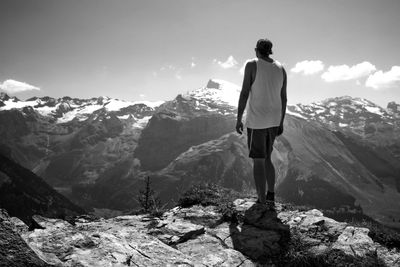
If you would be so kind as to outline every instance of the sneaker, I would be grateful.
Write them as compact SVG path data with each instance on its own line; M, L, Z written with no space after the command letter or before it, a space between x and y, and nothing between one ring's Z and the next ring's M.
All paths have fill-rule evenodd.
M270 192L268 191L266 196L266 200L272 202L276 201L275 200L274 196L274 192Z

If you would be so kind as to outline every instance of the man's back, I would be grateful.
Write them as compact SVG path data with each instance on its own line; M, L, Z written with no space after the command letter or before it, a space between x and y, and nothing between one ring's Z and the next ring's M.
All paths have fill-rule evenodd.
M282 112L281 95L281 91L284 79L282 67L279 62L272 60L271 62L263 59L255 59L254 63L256 64L256 71L255 78L251 86L248 103L247 110L246 127L257 129L269 128L279 126L281 121Z

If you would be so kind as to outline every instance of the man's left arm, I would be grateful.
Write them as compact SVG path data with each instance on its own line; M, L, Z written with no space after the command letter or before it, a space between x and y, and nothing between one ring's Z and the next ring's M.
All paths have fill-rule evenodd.
M278 136L282 134L283 132L283 124L286 112L287 102L287 77L285 69L283 67L283 84L281 90L281 103L282 107L281 118L280 124L278 132Z

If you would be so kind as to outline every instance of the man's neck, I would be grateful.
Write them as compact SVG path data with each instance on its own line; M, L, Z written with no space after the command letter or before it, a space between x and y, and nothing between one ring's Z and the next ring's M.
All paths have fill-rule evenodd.
M258 58L266 61L272 63L273 61L273 59L268 56L259 56Z

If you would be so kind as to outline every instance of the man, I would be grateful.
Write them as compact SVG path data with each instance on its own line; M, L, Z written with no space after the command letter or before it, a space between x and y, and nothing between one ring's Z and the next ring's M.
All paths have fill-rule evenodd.
M270 57L272 53L272 42L267 39L260 39L257 43L255 50L257 58L248 62L245 67L244 78L238 106L236 131L242 135L243 129L242 117L247 104L247 111L246 122L249 152L249 157L253 159L253 172L258 199L257 203L264 203L267 201L274 201L275 183L275 169L271 160L271 156L275 137L283 134L283 122L285 117L287 100L286 91L287 80L286 73L281 64ZM268 192L265 196L266 190L266 181L268 185Z

